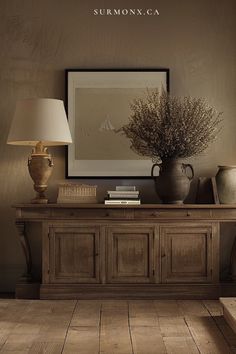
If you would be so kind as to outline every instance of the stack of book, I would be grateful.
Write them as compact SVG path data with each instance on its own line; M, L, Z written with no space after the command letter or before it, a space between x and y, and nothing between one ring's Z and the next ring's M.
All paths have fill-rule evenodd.
M139 191L137 191L135 186L116 186L116 189L112 191L108 191L107 193L107 197L105 200L105 204L110 205L139 205L141 202L139 198Z

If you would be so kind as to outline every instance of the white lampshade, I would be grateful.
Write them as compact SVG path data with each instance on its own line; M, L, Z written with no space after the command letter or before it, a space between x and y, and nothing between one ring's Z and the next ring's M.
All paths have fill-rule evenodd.
M45 146L62 145L66 145L73 142L72 141L65 110L63 100L43 98L35 99L26 99L18 101L8 137L7 143L14 145L30 145L35 146L40 140Z

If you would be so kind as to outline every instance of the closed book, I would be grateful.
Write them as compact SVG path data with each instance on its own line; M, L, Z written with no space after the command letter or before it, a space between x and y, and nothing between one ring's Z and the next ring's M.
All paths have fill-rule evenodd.
M132 195L134 196L139 195L139 191L107 191L108 194L117 195Z
M130 200L114 199L110 200L112 199L107 199L103 202L107 205L140 205L141 203L140 199L134 200Z
M116 191L136 191L136 186L116 186Z
M108 194L108 197L111 199L127 199L125 198L130 199L134 199L138 198L138 194L136 195L128 194L122 195L124 194L110 194L112 193Z

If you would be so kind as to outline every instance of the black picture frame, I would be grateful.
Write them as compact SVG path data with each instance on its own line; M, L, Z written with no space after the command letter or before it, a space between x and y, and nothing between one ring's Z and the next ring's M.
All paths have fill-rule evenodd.
M77 158L75 155L77 141L75 132L77 125L77 115L79 115L76 111L78 105L76 97L78 96L81 104L81 101L85 107L94 107L91 103L85 105L82 96L81 92L85 98L97 97L97 93L101 94L101 97L105 100L103 93L106 92L108 103L109 101L109 96L112 91L116 92L116 86L118 86L119 97L123 95L122 91L133 90L133 85L135 90L145 90L150 87L155 88L154 84L156 78L156 88L160 88L160 86L169 92L170 88L170 70L166 68L150 69L76 69L74 68L65 70L66 92L66 107L73 143L66 147L66 178L69 179L113 179L121 178L126 179L130 178L135 179L145 178L150 178L151 160L149 168L145 168L145 173L139 173L137 167L134 172L127 171L129 167L125 166L137 166L142 163L146 164L147 159L133 160L113 160L99 159L95 160ZM117 162L118 161L124 170L119 174L113 169ZM112 166L113 170L109 174L108 166ZM88 143L94 140L89 136L87 139ZM83 145L79 147L80 153L83 149ZM101 166L98 172L96 169L97 165ZM84 117L88 113L83 111ZM96 92L95 96L90 92ZM150 86L145 84L150 82ZM100 102L97 98L95 102ZM107 169L102 167L107 165ZM87 77L88 84L85 82ZM122 83L123 81L123 87L120 87ZM121 169L118 166L117 171ZM90 167L86 170L86 166ZM105 125L107 121L105 118ZM110 125L110 120L108 122Z

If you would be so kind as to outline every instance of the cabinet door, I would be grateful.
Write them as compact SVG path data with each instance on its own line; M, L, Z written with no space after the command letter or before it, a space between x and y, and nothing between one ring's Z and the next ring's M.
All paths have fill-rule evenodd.
M107 238L107 281L110 283L146 283L154 281L153 252L153 243L154 233L153 228L132 226L120 227L108 227Z
M99 283L99 229L95 227L77 227L63 226L61 227L50 227L49 232L49 283Z
M177 225L165 226L160 226L161 248L161 280L163 283L192 282L212 282L212 226L192 226L191 225L181 226Z

